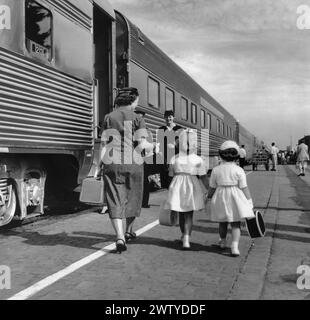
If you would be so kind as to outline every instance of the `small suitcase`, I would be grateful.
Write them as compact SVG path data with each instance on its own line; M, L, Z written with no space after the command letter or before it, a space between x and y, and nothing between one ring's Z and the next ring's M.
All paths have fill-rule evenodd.
M179 214L168 209L164 209L164 206L166 202L165 200L161 205L160 208L159 221L160 225L167 226L177 226L179 222Z
M80 202L97 205L103 205L105 204L104 193L104 183L102 178L99 180L94 177L90 177L83 180L80 195Z
M249 235L251 238L255 238L264 237L265 233L265 224L261 213L257 210L254 211L255 217L248 219L246 219L246 225Z

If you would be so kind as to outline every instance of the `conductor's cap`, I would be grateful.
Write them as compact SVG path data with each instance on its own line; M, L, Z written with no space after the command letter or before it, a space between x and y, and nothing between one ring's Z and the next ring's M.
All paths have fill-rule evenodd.
M173 116L174 118L175 114L173 110L167 110L169 111L165 111L164 117L167 118L165 117Z

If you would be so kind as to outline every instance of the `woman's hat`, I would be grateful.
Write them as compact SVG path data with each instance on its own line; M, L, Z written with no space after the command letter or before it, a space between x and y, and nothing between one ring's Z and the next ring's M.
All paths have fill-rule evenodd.
M239 147L237 143L235 141L229 140L230 141L226 141L221 145L220 150L223 151L227 149L236 149L239 153Z
M127 96L132 95L139 96L139 93L137 88L131 87L127 87L129 88L122 88L118 89L117 95L118 97L123 96Z

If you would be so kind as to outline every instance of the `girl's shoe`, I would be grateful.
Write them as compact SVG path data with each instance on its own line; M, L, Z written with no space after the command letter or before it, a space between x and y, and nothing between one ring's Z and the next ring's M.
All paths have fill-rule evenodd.
M190 249L190 245L189 238L191 238L187 235L184 235L183 238L183 249L186 250Z
M220 248L221 249L225 249L226 248L227 240L225 239L220 239L218 243L218 244Z
M238 247L238 243L234 242L232 242L231 247L231 254L233 257L237 257L241 255L240 254Z
M122 239L117 239L116 242L116 252L121 253L122 253L122 252L127 250L126 242Z

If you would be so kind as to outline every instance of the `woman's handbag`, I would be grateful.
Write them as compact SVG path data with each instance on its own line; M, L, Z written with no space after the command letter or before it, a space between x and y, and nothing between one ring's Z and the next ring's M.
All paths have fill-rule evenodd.
M105 204L104 193L104 182L102 176L99 180L95 177L90 177L83 180L80 195L80 202L96 205L100 205L100 206Z
M251 238L255 238L264 237L265 233L265 225L262 214L257 210L255 210L254 213L255 217L251 218L247 218L245 221L246 225L249 235Z
M164 209L164 208L166 201L164 201L161 205L160 210L159 221L160 225L167 226L176 226L179 222L179 216L178 212L171 211L170 209Z

